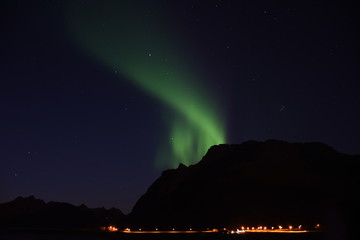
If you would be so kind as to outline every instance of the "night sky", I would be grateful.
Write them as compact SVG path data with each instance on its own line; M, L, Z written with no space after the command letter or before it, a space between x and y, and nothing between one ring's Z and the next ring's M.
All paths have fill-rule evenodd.
M344 153L360 153L360 107L358 14L355 7L345 1L213 1L209 0L187 1L48 1L0 1L0 202L10 201L16 197L33 195L44 200L65 201L77 205L84 203L90 207L118 207L127 214L138 199L163 170L177 167L180 162L187 165L197 163L211 145L223 143L241 143L248 140L264 140L272 138L294 142L323 142Z

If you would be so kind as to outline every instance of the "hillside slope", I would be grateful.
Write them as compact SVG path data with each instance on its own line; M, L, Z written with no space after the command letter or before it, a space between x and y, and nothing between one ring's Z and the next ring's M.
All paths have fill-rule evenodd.
M290 143L274 140L263 142L250 141L239 145L220 145L211 147L203 158L198 164L188 167L181 165L176 169L164 171L160 178L155 181L138 201L129 215L130 219L134 226L145 227L166 227L171 228L235 226L242 224L306 224L310 225L320 222L329 225L348 224L357 207L359 175L360 157L340 153L328 146L320 143Z

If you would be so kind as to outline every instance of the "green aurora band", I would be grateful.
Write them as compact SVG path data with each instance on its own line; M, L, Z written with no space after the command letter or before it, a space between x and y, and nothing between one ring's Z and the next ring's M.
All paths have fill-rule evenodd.
M167 25L166 21L162 21L160 12L149 12L146 8L146 1L140 3L136 1L116 1L112 2L106 1L87 2L86 6L75 0L67 6L68 21L71 34L81 46L105 66L119 72L134 84L172 109L173 114L167 117L170 131L169 136L171 147L166 144L161 144L156 163L158 167L176 167L180 163L190 165L200 160L210 146L225 142L224 121L218 116L224 116L218 110L217 106L206 89L207 84L199 80L185 60L186 54L183 44L179 44L179 37L174 39L175 34L170 34L171 30Z

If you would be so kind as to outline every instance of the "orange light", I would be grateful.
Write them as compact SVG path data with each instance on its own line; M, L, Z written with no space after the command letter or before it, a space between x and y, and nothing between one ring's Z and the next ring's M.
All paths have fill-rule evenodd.
M119 231L117 230L119 229L114 226L109 226L108 229L108 231L113 231L111 232L115 231Z
M236 233L238 234L246 232L243 230L236 229Z

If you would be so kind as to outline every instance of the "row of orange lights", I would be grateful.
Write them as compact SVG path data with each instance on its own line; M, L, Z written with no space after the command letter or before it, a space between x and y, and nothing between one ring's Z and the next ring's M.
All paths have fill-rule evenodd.
M107 227L100 227L101 230L106 231L115 232L120 230L116 227L114 226L109 226Z
M291 225L289 225L287 229L283 228L283 226L279 225L278 228L276 228L272 226L271 228L267 228L267 226L249 227L242 226L241 229L242 230L237 229L237 233L241 232L250 231L267 231L271 230L275 231L282 230L290 230L288 231L297 230L302 230L302 225L298 225L297 228L295 228ZM107 227L101 227L101 230L105 230L113 232L118 231L120 230L117 227L113 226L109 226ZM124 228L124 232L131 232L130 228L126 228L125 230ZM318 229L320 228L320 224L316 224L314 228ZM189 231L192 231L192 228L189 228ZM141 227L138 231L142 231ZM171 231L175 231L174 227ZM155 231L158 231L158 228L156 228ZM217 230L215 229L211 230L213 231ZM222 229L225 230L226 230L226 228ZM231 231L232 233L234 232L232 231Z
M270 230L275 230L275 227L271 227L270 229L268 229L266 226L251 227L250 229L250 227L246 227L242 226L241 229L244 230L269 230L272 229ZM290 230L293 230L293 226L289 225L291 226L288 226L289 231ZM280 225L279 224L278 229L282 230L284 228ZM299 231L302 227L302 225L299 225L297 229L299 229Z
M265 226L251 227L246 227L242 226L240 231L240 229L238 229L229 231L229 233L233 234L237 233L254 232L307 232L307 230L303 230L302 225L298 225L296 229L296 226L295 228L291 225L288 226L288 228L284 228L283 226L279 225L278 228L273 227L269 228ZM320 229L320 224L316 224L315 227L315 229ZM226 231L226 227L222 230Z
M279 225L278 228L276 228L272 226L271 228L267 228L267 226L250 227L246 227L242 226L241 229L242 230L286 230L284 229L288 230L302 230L302 225L298 225L297 228L295 228L291 225L289 225L287 229L285 228L281 225ZM320 224L316 224L315 227L315 229L319 229L320 228Z

